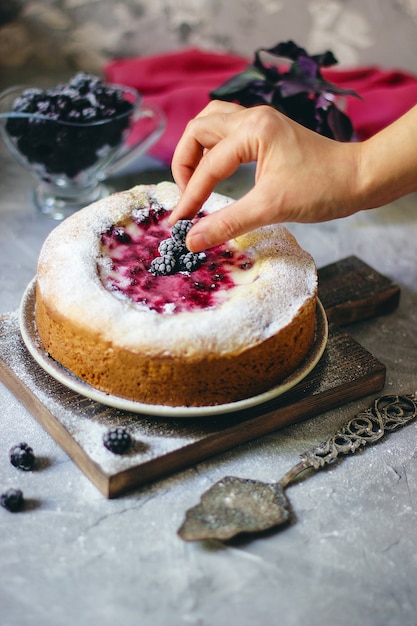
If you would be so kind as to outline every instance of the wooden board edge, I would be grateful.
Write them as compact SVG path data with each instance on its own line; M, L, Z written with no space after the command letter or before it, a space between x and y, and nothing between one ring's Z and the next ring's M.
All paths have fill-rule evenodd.
M68 456L73 460L76 465L99 490L106 498L109 498L110 486L109 476L101 471L99 466L92 461L63 425L54 416L47 408L7 365L1 358L0 361L0 380L40 424L46 431L59 445Z
M399 306L401 291L398 285L393 284L389 289L385 290L379 294L374 294L374 299L372 302L367 298L341 304L326 308L326 312L329 322L333 323L339 326L343 326L360 321L362 321L382 315L386 315L396 310Z
M382 390L385 384L386 376L386 367L381 363L379 368L355 381L356 385L353 391L350 382L319 395L299 400L293 405L286 405L269 413L263 415L261 428L259 422L259 416L241 422L223 430L221 434L221 442L219 446L219 435L216 434L169 453L164 458L159 457L157 461L153 459L139 467L129 469L109 477L109 498L115 498L129 491L188 468L195 463L199 463L282 428L307 420L327 411L332 410L352 401L367 397Z

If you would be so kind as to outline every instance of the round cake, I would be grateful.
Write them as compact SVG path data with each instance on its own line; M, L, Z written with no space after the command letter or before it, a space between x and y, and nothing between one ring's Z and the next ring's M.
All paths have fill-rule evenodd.
M36 325L42 343L49 355L85 382L106 393L147 404L175 406L206 406L233 402L257 395L280 383L304 361L314 339L317 295L317 272L312 258L282 225L266 226L200 254L191 254L184 246L186 232L192 223L183 219L171 228L168 219L181 194L174 183L163 182L156 185L141 185L105 198L72 215L52 231L45 241L39 257L36 286ZM227 205L232 199L213 192L195 219Z

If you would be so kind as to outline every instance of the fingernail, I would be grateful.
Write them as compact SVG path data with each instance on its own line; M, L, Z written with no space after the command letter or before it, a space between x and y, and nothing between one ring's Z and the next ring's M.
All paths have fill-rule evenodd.
M210 242L209 242L204 233L193 233L193 228L187 235L186 241L186 245L189 250L193 252L199 252L205 250L211 246Z

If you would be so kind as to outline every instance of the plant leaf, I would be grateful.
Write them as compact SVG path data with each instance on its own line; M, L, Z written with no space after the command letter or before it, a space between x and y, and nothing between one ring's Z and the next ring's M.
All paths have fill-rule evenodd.
M221 99L226 96L230 96L243 91L252 85L257 83L259 81L262 85L266 77L253 65L249 65L244 71L237 74L215 89L209 93L212 98Z
M246 107L268 104L307 127L327 136L344 141L349 140L353 132L353 128L348 116L339 111L331 95L339 95L360 97L354 90L337 86L324 78L321 72L321 67L328 67L337 63L335 56L329 50L321 54L309 55L306 50L290 40L278 44L270 48L260 48L255 51L253 63L242 72L236 75L210 93L211 98L237 102ZM279 67L279 58L291 60L289 68ZM276 62L264 61L262 57L264 53L276 58Z
M308 55L305 49L299 46L291 40L286 42L282 42L277 44L271 48L260 48L257 52L266 52L271 55L284 58L287 58L293 61L296 61L300 55L307 56Z
M352 138L353 132L353 126L351 121L349 117L343 112L334 105L328 108L328 112L326 117L327 123L332 135L336 140L341 141L348 141Z

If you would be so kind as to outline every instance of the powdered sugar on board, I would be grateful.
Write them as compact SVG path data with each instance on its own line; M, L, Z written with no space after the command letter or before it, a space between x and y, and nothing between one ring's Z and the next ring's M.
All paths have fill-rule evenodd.
M379 390L384 386L385 367L346 333L333 329L324 355L312 373L288 394L247 411L201 419L159 419L107 407L68 389L50 376L32 359L21 338L17 312L0 318L0 378L106 497L114 497L129 489L145 484L260 436ZM102 437L108 427L124 424L129 430L134 441L131 452L124 456L114 455L103 447Z
M0 356L6 365L18 378L40 401L74 441L87 454L91 461L99 465L104 474L111 475L142 463L185 444L190 439L185 428L179 433L178 425L154 422L143 417L139 420L137 415L104 406L67 389L52 378L37 365L27 351L20 336L18 314L14 313L0 319ZM129 454L121 456L113 454L104 447L102 437L109 427L120 425L128 427L133 439L133 444Z

